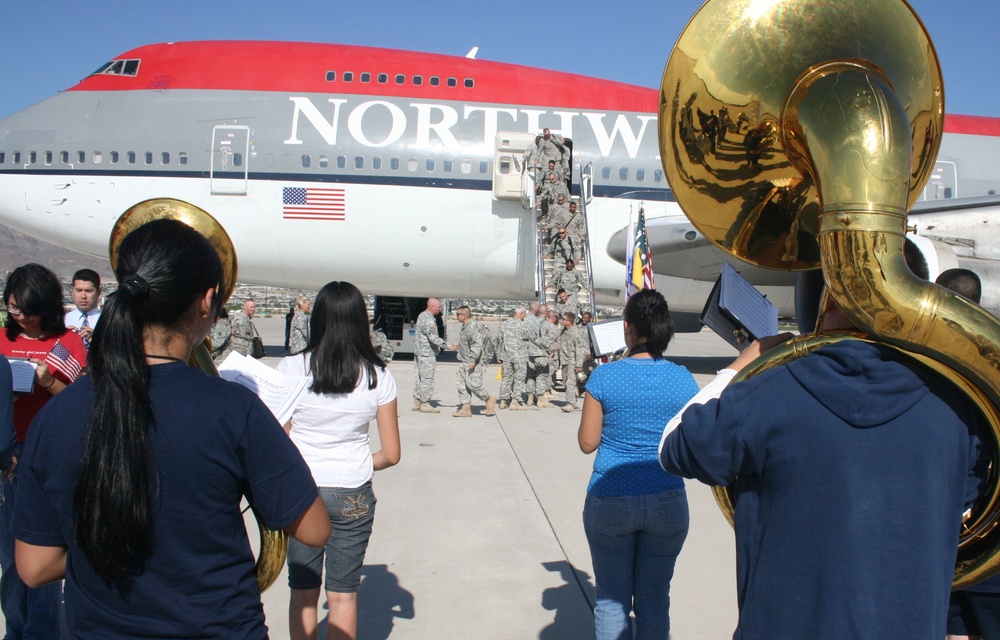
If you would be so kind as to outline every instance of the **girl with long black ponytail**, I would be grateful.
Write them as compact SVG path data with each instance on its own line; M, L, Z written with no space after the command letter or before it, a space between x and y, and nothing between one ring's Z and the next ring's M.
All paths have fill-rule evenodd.
M36 419L25 448L22 476L24 509L19 508L14 526L18 567L29 587L66 577L65 616L72 634L86 636L97 628L107 637L215 637L266 638L266 627L239 501L248 497L269 528L282 529L308 545L321 546L329 535L329 522L308 468L270 412L250 390L187 366L193 348L206 338L215 319L224 277L218 255L209 241L184 223L165 219L144 224L126 236L119 246L118 290L108 298L93 337L89 358L90 375L53 399Z

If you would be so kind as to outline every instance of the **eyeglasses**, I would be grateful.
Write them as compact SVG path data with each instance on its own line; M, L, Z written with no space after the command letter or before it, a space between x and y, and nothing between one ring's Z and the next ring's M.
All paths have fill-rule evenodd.
M20 316L31 315L29 314L23 313L19 307L13 304L8 304L7 309L9 314L15 316Z

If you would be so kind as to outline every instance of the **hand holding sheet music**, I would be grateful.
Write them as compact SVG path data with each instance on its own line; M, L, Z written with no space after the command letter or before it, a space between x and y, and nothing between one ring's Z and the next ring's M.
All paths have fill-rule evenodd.
M744 278L726 262L701 315L701 321L737 349L743 351L753 340L778 334L778 310Z

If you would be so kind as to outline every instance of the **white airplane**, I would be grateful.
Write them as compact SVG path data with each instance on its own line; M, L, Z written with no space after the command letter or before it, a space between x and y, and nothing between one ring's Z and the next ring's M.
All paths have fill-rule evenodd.
M657 282L675 312L700 312L723 261L733 261L708 244L680 211L665 180L658 153L656 90L559 72L469 58L353 46L283 42L209 41L153 44L129 51L106 63L73 87L0 121L0 222L42 239L105 258L111 226L122 212L147 198L174 197L207 210L225 226L238 250L241 282L314 289L333 279L349 280L371 295L538 300L543 288L532 184L523 167L523 152L545 127L562 136L571 155L573 193L584 207L589 240L587 261L597 304L622 305L624 229L644 206ZM966 202L970 196L993 196L1000 188L1000 119L949 116L934 178L923 197L937 208L912 216L922 235L930 236L941 263L975 261L996 282L993 264L1000 247L991 231L996 199ZM787 274L746 271L785 315L793 314L794 298ZM737 157L747 120L728 136Z

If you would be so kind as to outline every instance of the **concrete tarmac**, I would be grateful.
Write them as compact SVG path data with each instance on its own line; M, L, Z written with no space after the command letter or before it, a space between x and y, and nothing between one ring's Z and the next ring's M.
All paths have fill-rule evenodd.
M443 354L437 366L435 396L441 414L412 413L413 363L402 357L389 365L398 387L402 456L399 465L377 473L373 482L378 506L359 596L359 640L525 640L586 640L593 637L594 578L582 522L582 508L594 458L579 452L576 435L581 413L535 408L522 412L498 411L494 417L482 417L483 403L474 404L472 418L455 418L457 364L452 354ZM691 515L690 530L671 582L671 639L676 640L713 640L731 637L737 621L734 534L716 506L709 488L694 481L686 481ZM702 386L735 356L733 349L711 332L678 335L666 355L689 368ZM262 595L271 640L288 639L287 609L289 594L285 570L275 584ZM268 349L264 362L275 366L284 354L284 318L254 319ZM495 363L485 377L487 390L496 393L500 387ZM459 325L452 322L448 328L448 343L457 342ZM321 602L320 638L325 637L325 604ZM251 539L256 547L257 526L248 518ZM373 447L377 447L377 430L372 422Z
M412 412L413 360L397 359L389 365L398 387L402 456L398 466L376 473L373 483L378 502L373 534L367 554L359 598L359 640L506 639L579 640L593 638L594 582L590 555L582 524L582 509L594 457L580 453L576 437L580 414L536 408L521 412L497 411L494 417L481 416L485 404L473 403L473 418L451 417L457 405L457 364L449 354L442 354L436 372L435 398L441 414ZM733 532L719 511L709 488L695 481L687 481L692 524L671 583L671 639L676 640L711 640L731 637L737 621ZM702 386L735 357L735 351L710 331L678 335L666 354L691 369ZM263 595L271 639L287 639L287 583L284 575ZM254 321L267 345L283 344L283 318ZM495 363L485 377L487 390L496 393L500 387ZM266 363L276 364L283 349L270 346ZM449 323L447 342L457 342L460 325ZM377 446L377 431L372 423L373 446Z

